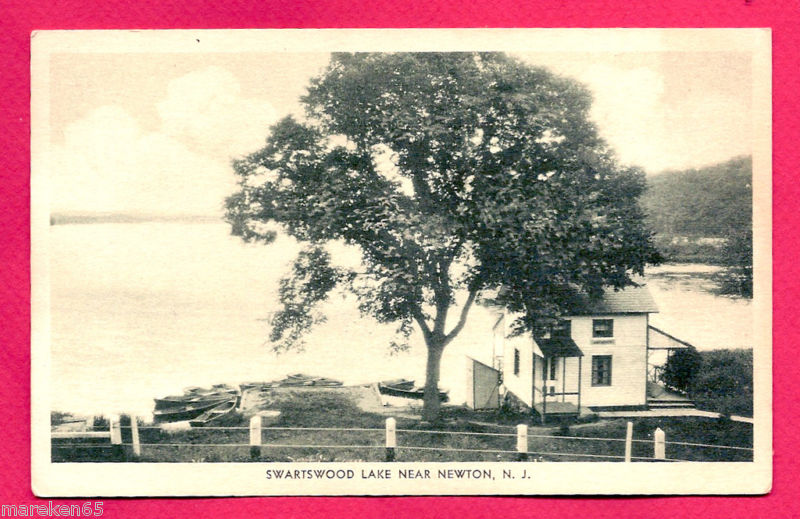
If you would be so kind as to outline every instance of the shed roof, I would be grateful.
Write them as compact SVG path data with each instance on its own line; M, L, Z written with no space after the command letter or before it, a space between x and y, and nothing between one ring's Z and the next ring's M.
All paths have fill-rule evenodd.
M615 290L611 288L606 289L602 298L595 300L586 301L581 310L573 314L576 315L618 314L635 313L651 313L658 312L658 308L650 292L645 285L639 285L637 286L632 286L619 290Z
M572 338L566 337L552 337L550 338L536 338L535 341L538 346L545 357L580 357L584 355Z

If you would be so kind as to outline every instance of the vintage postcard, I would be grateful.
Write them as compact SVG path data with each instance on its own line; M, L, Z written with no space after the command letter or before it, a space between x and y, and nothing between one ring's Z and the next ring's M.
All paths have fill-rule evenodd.
M38 496L762 494L771 487L771 43L769 29L621 29L475 30L44 31L32 34L32 482Z

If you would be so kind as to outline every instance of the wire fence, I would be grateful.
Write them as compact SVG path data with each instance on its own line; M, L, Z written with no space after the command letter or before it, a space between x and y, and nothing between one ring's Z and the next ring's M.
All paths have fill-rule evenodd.
M139 425L136 417L131 417L129 425L121 425L119 417L112 417L107 431L84 431L52 434L53 456L59 460L157 461L163 450L222 449L226 451L250 450L236 455L231 461L262 460L278 451L316 452L319 456L328 451L345 451L360 452L374 460L394 461L399 460L428 461L421 457L425 451L437 457L431 461L443 461L443 455L459 455L451 461L475 461L462 458L478 456L482 461L561 461L568 460L645 462L752 461L753 449L749 447L666 440L664 431L657 428L649 439L633 438L631 421L627 425L625 438L551 434L530 434L526 425L510 428L516 432L490 432L397 428L394 418L387 418L385 427L302 427L262 426L260 416L254 416L248 426L213 426L191 429L184 437L176 438L158 425ZM207 458L222 461L230 458L211 453ZM296 438L297 442L285 441L287 435ZM321 433L322 437L314 439L313 433Z

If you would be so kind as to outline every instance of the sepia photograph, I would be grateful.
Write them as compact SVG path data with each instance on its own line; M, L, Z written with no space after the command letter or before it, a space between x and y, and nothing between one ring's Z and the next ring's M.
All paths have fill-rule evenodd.
M32 446L34 491L39 495L754 494L769 492L771 482L771 267L770 32L762 29L475 30L43 31L32 36Z

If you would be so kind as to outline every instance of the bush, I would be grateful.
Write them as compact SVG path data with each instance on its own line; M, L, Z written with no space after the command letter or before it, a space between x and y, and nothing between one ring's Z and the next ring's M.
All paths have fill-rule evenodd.
M726 268L719 278L720 289L723 294L729 294L749 298L753 298L753 255L752 228L748 226L742 229L730 229L726 234L726 241L722 251Z
M663 371L660 376L661 381L668 386L684 392L689 391L693 381L702 367L702 358L699 352L693 346L683 350L675 350L669 357Z
M702 368L692 382L689 393L699 407L711 409L726 415L736 414L752 416L753 410L753 363L752 350L716 350L702 353Z
M678 350L671 355L661 376L661 381L667 385L685 392L696 404L698 408L715 411L727 416L734 414L738 415L753 416L753 373L752 350L715 350L701 353L693 348Z

